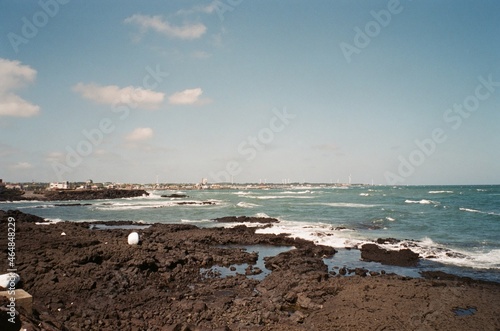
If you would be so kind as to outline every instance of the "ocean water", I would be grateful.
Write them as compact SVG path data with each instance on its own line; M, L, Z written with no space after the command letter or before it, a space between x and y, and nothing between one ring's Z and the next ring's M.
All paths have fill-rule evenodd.
M181 192L190 196L182 199L161 198L162 194L182 193L170 191L150 191L150 196L126 199L85 201L88 206L56 206L58 202L30 202L0 203L0 210L16 209L39 216L52 221L103 221L128 220L149 223L186 223L204 227L223 226L210 219L226 216L266 216L278 218L280 222L271 227L257 230L261 233L283 233L339 248L339 253L333 258L325 261L332 268L340 266L366 266L369 270L390 269L386 266L359 261L359 250L345 251L344 247L352 247L377 238L395 238L402 241L396 245L384 245L390 249L408 247L421 255L422 259L417 268L395 268L397 273L415 276L422 270L440 270L463 276L500 282L500 186L353 186L340 188L319 185L315 186L299 186L283 189L203 190ZM191 202L181 206L177 202ZM203 205L207 201L214 203Z

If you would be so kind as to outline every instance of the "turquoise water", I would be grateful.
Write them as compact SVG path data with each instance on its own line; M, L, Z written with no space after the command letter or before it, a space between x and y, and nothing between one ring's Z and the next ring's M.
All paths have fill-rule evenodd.
M419 268L445 268L454 272L479 278L500 281L500 186L396 186L355 186L336 188L319 185L267 190L257 189L184 191L190 197L183 199L160 198L162 194L176 193L171 191L151 191L149 197L125 199L85 201L90 206L55 206L56 202L30 202L0 203L0 210L17 209L52 220L95 221L129 220L142 222L187 223L202 226L223 226L210 221L214 218L226 216L267 216L277 218L281 221L270 228L257 230L263 233L287 233L293 236L308 239L320 244L330 245L338 248L351 247L372 239L393 237L404 241L395 245L387 245L387 249L408 246L425 258ZM177 205L184 201L195 203L187 205ZM214 205L201 205L205 201L211 201ZM350 257L345 262L354 261L355 257Z

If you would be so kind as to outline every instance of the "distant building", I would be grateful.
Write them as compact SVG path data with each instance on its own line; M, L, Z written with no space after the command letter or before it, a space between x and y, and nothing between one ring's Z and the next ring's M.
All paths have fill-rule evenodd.
M9 183L11 184L6 184L5 187L6 189L17 190L23 190L23 186L21 184L17 184Z
M51 190L65 189L69 189L70 187L69 182L67 181L63 182L51 182L48 189Z

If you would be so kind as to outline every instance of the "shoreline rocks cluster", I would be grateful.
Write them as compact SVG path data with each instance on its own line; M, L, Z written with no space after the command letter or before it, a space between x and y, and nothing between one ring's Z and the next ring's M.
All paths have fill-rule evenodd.
M437 279L413 279L391 275L380 275L372 277L332 276L322 258L335 256L335 249L284 235L256 234L254 228L238 225L232 228L201 228L184 224L153 224L146 229L136 230L140 235L140 244L131 246L126 242L131 230L115 229L92 230L89 223L61 222L45 226L35 225L44 219L17 211L0 212L0 247L7 247L7 217L16 219L16 266L21 279L20 286L33 296L33 312L19 310L19 328L30 330L152 330L313 330L408 329L441 330L474 329L494 330L500 328L500 318L497 307L500 303L500 285ZM296 248L265 259L265 267L272 271L262 280L255 280L240 274L224 278L202 273L201 269L217 265L229 267L234 264L255 263L256 255L233 245L255 245L292 246ZM458 318L454 312L459 307L475 307L476 314ZM0 257L7 262L6 250L2 248Z
M148 196L150 194L144 190L128 189L104 189L100 190L64 190L46 191L40 194L34 194L26 195L25 192L16 190L16 194L3 192L0 195L0 201L28 201L32 200L49 201L85 200L108 199L139 197L144 195Z

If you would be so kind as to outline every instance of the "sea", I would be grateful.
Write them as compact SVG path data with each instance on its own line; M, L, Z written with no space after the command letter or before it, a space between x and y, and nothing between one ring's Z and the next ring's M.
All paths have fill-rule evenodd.
M77 222L133 221L144 223L192 224L200 227L233 226L237 224L217 224L213 219L226 216L252 216L277 218L279 223L257 229L257 233L285 234L336 248L339 252L330 258L325 258L325 262L333 272L342 267L363 267L373 271L393 272L405 276L420 277L420 271L442 271L461 276L490 281L500 282L500 186L387 186L361 185L343 186L321 185L297 185L277 188L262 188L241 186L237 189L217 190L189 190L183 191L149 190L149 196L109 200L71 201L29 201L0 203L1 210L16 209L39 216L50 222L68 221ZM383 244L386 249L408 248L420 254L421 259L416 267L393 267L360 260L360 251L352 248L379 238L394 238L400 242ZM166 198L161 195L186 194L186 198Z

